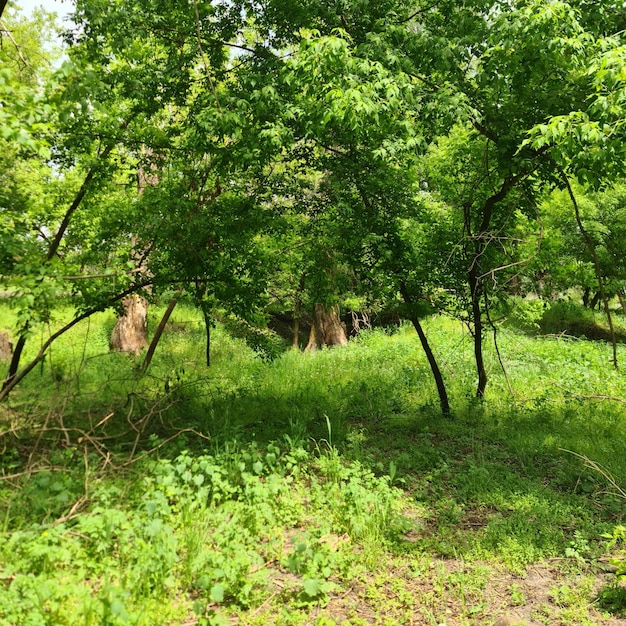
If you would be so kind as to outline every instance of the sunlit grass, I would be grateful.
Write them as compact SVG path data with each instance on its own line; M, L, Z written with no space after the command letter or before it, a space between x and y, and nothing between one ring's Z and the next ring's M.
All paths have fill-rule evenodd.
M0 623L21 623L25 617L50 614L57 623L182 623L195 616L211 624L235 615L251 623L311 623L311 608L320 604L331 621L335 604L352 592L355 602L374 607L391 623L406 623L408 611L419 611L426 623L484 624L493 609L482 597L496 571L510 578L507 590L528 567L549 562L559 564L559 578L542 618L567 623L603 623L591 603L590 583L576 582L609 548L605 537L624 517L624 501L611 492L610 475L623 487L626 475L626 381L611 367L609 344L555 337L533 338L508 327L497 335L504 372L492 343L487 342L488 394L484 402L475 399L471 339L458 322L440 315L424 321L449 388L453 419L440 416L435 385L415 334L408 325L393 332L368 331L344 349L305 354L288 351L272 361L261 360L242 340L231 338L220 325L212 331L212 366L205 367L204 324L194 308L178 307L146 376L138 375L141 358L108 352L108 336L116 319L102 313L59 340L49 357L12 394L2 418L2 472L24 476L0 483L0 497L5 504L0 549L0 589L18 617L0 611ZM32 358L49 329L43 328L32 336L24 359ZM528 590L515 589L510 606L528 603ZM602 465L607 476L587 467L582 456ZM11 310L1 311L0 323L10 329ZM58 322L72 313L67 309L57 310ZM149 327L155 328L160 312L153 311Z

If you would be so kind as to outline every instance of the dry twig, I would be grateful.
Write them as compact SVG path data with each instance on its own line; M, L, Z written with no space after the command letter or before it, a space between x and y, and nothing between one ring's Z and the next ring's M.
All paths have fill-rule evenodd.
M611 495L615 495L626 500L626 492L617 482L614 476L605 468L598 463L590 459L586 456L564 448L559 448L559 450L570 454L583 461L584 466L591 470L592 470L604 477L604 478L615 491L606 493Z

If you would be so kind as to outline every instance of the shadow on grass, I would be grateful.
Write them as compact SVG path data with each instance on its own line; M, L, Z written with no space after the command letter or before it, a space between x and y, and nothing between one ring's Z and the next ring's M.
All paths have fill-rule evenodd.
M129 471L137 458L175 458L184 448L197 455L274 442L287 446L336 451L346 462L355 461L402 487L410 503L409 519L419 519L412 542L398 535L395 550L428 550L446 557L495 559L517 569L542 558L590 559L598 553L601 534L624 515L623 501L607 492L606 479L588 469L566 449L599 462L615 476L626 476L623 446L626 439L626 419L622 405L571 399L546 400L545 383L535 400L514 404L506 393L497 391L488 403L477 403L465 395L473 377L470 356L458 350L458 338L437 336L443 354L455 359L455 370L448 364L448 378L457 416L452 422L438 416L435 387L412 335L367 334L346 349L312 354L287 353L272 363L263 363L241 343L218 331L215 338L214 369L201 370L203 333L192 327L182 343L179 336L167 339L148 377L136 377L133 360L121 355L89 356L63 380L55 380L52 366L40 376L50 396L40 397L39 413L30 405L31 424L4 437L13 437L12 452L2 460L5 473L16 472L36 448L57 469L37 473L23 484L23 497L31 500L33 515L62 515L79 496L89 468L111 464ZM18 396L13 410L23 418L35 381ZM529 385L539 386L540 369L526 372Z

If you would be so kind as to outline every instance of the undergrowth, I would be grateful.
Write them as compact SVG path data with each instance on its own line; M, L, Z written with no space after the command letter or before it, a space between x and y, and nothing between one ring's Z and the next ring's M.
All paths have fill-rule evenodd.
M317 456L299 447L268 445L231 446L214 455L183 452L171 459L145 460L136 469L141 480L100 480L89 488L89 509L61 521L46 517L35 525L8 518L4 525L19 528L2 534L0 552L3 568L0 589L0 617L10 624L128 624L168 624L184 618L191 610L201 623L216 622L218 608L225 613L261 605L268 590L278 584L282 598L300 607L319 602L347 578L368 565L394 532L403 495L384 477L377 477L358 462L343 463L331 448ZM19 511L45 497L44 492L23 492L14 508ZM350 553L354 544L365 548L359 557ZM32 478L41 487L42 472Z
M486 402L475 401L470 339L458 324L442 316L425 321L452 398L453 420L441 418L427 364L410 329L364 332L345 349L305 354L289 351L267 362L218 326L213 332L212 368L205 368L202 321L192 309L178 308L147 375L139 376L135 357L107 353L107 336L114 319L103 314L61 340L44 363L14 393L1 411L0 624L216 624L232 622L258 624L492 624L501 614L544 623L602 624L623 613L626 602L618 579L626 574L625 498L626 381L610 367L610 345L557 336L533 339L511 328L501 330L498 343L506 377L494 349L486 355L490 379ZM539 567L548 584L541 598L527 580ZM0 322L8 328L12 311L3 310Z

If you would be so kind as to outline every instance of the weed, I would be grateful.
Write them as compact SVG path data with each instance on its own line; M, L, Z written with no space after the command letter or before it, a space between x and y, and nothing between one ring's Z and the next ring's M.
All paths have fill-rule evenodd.
M513 584L509 587L509 591L512 604L516 606L520 606L524 605L527 601L526 595L518 584Z
M538 623L603 623L594 603L589 564L608 561L624 577L623 501L606 476L625 476L626 406L612 399L626 396L624 377L606 367L609 353L605 344L554 337L532 339L509 328L501 331L500 348L514 394L510 394L495 353L485 350L491 385L485 402L477 403L465 393L474 379L471 344L459 325L442 316L424 322L442 362L456 418L444 421L433 409L437 395L414 333L404 326L393 335L371 330L343 349L303 355L290 351L265 361L218 325L213 332L213 365L205 369L200 316L183 306L175 311L176 335L165 335L147 377L137 376L133 357L107 353L106 329L113 319L103 314L55 344L54 358L16 390L2 418L0 471L13 479L0 482L3 505L0 530L0 624L176 624L180 623L321 624L408 623L415 616L429 624L485 624L503 597L513 606L533 605ZM547 559L556 564L539 603L517 577ZM625 600L617 578L599 594L596 605L619 616ZM607 475L581 464L581 458L592 459ZM539 313L531 307L523 314L529 326Z
M618 617L626 617L626 589L623 587L616 584L611 584L602 588L597 597L597 601L600 608Z

